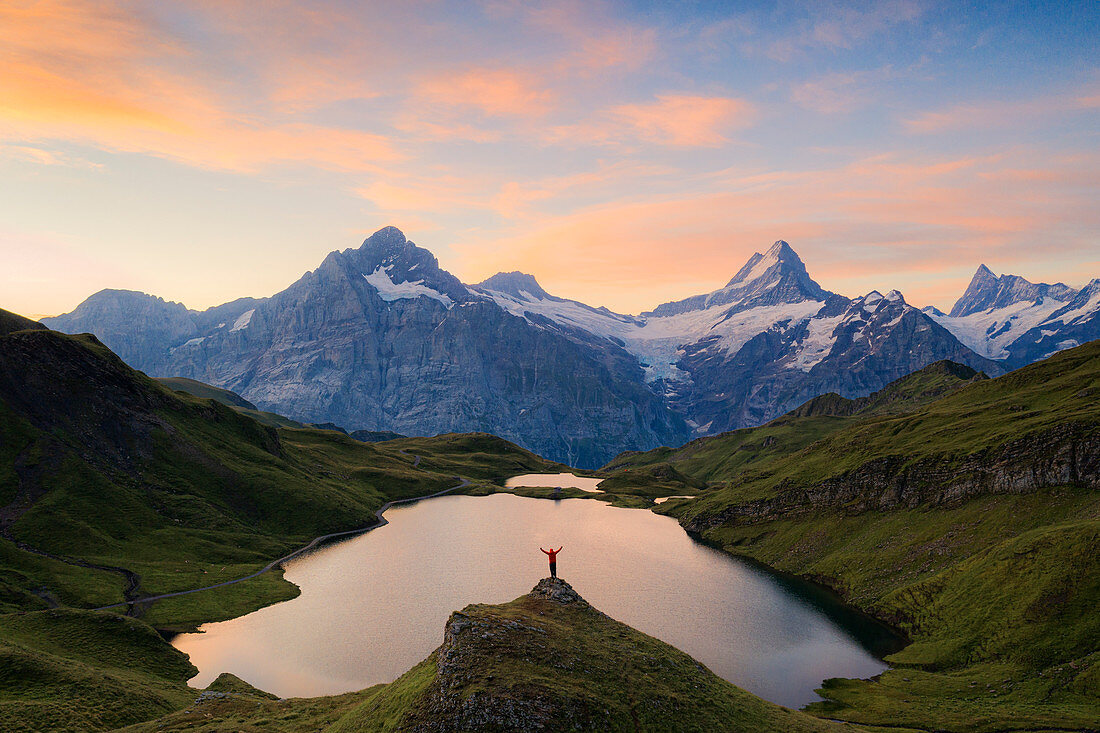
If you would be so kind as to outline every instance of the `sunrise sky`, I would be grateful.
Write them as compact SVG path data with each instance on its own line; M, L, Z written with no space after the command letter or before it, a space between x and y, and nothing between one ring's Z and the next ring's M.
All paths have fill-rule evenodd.
M506 269L531 272L552 293L630 313L723 285L751 253L780 238L790 241L821 285L849 296L898 287L914 305L950 306L978 265L1078 287L1100 274L1100 3L889 0L878 2L327 2L113 2L2 0L0 18L0 307L36 316L65 312L102 287L138 289L201 309L244 295L268 296L384 224L396 225L466 283Z

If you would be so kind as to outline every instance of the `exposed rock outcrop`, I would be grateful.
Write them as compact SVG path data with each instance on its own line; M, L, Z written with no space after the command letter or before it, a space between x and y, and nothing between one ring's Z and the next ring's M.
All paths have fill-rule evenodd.
M949 456L911 461L904 456L890 456L873 460L846 474L809 486L796 486L787 481L781 484L776 497L735 504L715 513L700 514L685 522L685 529L698 533L722 525L759 523L787 517L803 516L828 510L856 514L868 511L904 508L950 506L979 495L1031 493L1061 485L1100 489L1100 429L1094 424L1071 422L962 459Z

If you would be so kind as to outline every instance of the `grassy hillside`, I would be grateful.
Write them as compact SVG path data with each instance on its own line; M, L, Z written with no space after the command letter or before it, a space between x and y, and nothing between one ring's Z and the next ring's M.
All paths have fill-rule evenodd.
M849 729L765 702L726 682L683 653L593 609L564 582L544 579L531 593L503 605L473 605L453 614L447 625L443 645L419 665L393 683L349 695L308 700L262 701L244 691L237 697L207 699L188 710L135 727L134 731L204 730L209 731L293 730L354 731L416 730L420 731L511 730L654 731L825 731Z
M156 381L172 390L186 393L201 398L212 399L228 406L256 410L256 406L233 391L217 387L192 379L181 377L157 377Z
M490 435L451 436L375 446L329 430L272 428L217 401L178 392L129 368L92 336L19 329L0 337L0 655L5 676L0 704L1 728L99 730L142 720L184 706L194 695L183 682L194 670L151 629L188 629L204 622L236 616L298 593L276 570L243 583L145 604L144 597L206 586L246 576L322 534L374 524L376 510L387 500L423 495L456 485L466 469L472 478L558 469L557 465ZM125 601L136 602L118 609L141 617L112 626L114 614L79 611Z
M455 484L458 473L480 477L497 472L548 470L558 466L492 436L452 436L372 446L332 431L269 428L214 401L175 392L131 369L91 336L69 336L50 331L23 331L0 337L0 558L0 598L8 611L44 607L51 597L68 605L87 607L123 599L121 589L139 575L132 597L176 591L242 576L318 535L373 524L375 511L385 500L431 493ZM186 625L234 614L262 602L263 595L278 600L294 589L273 579L260 579L252 585L157 604L149 619L164 626ZM425 455L418 467L405 449Z
M0 335L4 335L21 330L43 330L47 327L38 322L20 315L1 309L0 310Z
M1100 724L1100 526L1100 343L1093 342L996 379L969 378L932 400L927 389L915 400L893 398L854 412L838 398L819 399L766 427L723 435L651 457L712 484L699 499L671 502L657 509L676 515L686 527L723 549L832 586L855 605L905 631L912 643L888 659L896 668L871 681L829 681L823 693L830 700L811 707L810 712L869 725L955 731L1037 730L1093 730ZM624 456L620 463L640 464L639 456ZM765 447L760 434L776 438Z
M110 614L66 609L0 616L0 729L7 731L106 730L163 715L188 705L196 696L184 683L196 671L185 656L163 641L150 627L140 621Z
M618 478L624 469L638 469L664 463L697 480L707 482L726 482L738 479L756 466L769 465L777 459L792 454L833 433L869 417L904 413L987 377L963 365L941 360L888 385L878 392L862 398L848 399L832 393L815 398L789 413L759 427L743 429L692 441L679 448L659 448L651 451L623 453L601 469L601 473Z

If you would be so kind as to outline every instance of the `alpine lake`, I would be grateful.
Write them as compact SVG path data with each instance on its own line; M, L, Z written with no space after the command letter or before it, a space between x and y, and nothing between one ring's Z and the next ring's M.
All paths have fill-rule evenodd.
M190 683L202 688L222 672L231 672L259 688L284 697L307 697L342 693L392 681L426 657L442 642L444 625L451 612L472 603L502 604L528 592L549 571L541 548L561 547L557 573L592 605L612 617L683 650L729 681L765 699L796 709L820 698L814 692L827 677L872 677L887 668L879 657L898 648L898 640L885 628L842 605L832 595L816 586L775 574L692 540L674 519L645 510L620 508L592 499L536 499L496 493L487 497L445 496L387 510L385 527L312 551L285 564L285 578L302 589L298 597L228 621L202 625L198 633L180 634L171 640L201 671ZM595 492L595 480L564 475L516 477L508 485L574 486Z

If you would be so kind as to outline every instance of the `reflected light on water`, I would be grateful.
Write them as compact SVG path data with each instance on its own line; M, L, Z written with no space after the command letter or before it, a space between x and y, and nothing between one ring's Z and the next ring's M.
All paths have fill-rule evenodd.
M533 487L556 487L565 488L570 487L593 493L602 492L597 488L602 478L581 477L570 473L559 473L557 474L527 474L516 476L506 480L505 485L508 488Z
M448 614L471 603L505 603L527 592L549 571L540 547L563 545L557 571L592 605L619 620L682 649L731 682L774 702L797 707L819 698L812 692L827 677L869 677L886 668L846 631L784 583L755 568L691 540L673 519L642 510L617 508L592 499L542 500L501 494L484 497L442 497L387 511L389 526L296 559L286 566L286 578L301 587L301 596L230 621L203 625L201 634L182 634L172 641L201 671L190 683L202 687L227 670L260 688L285 697L336 694L394 680L440 645Z

